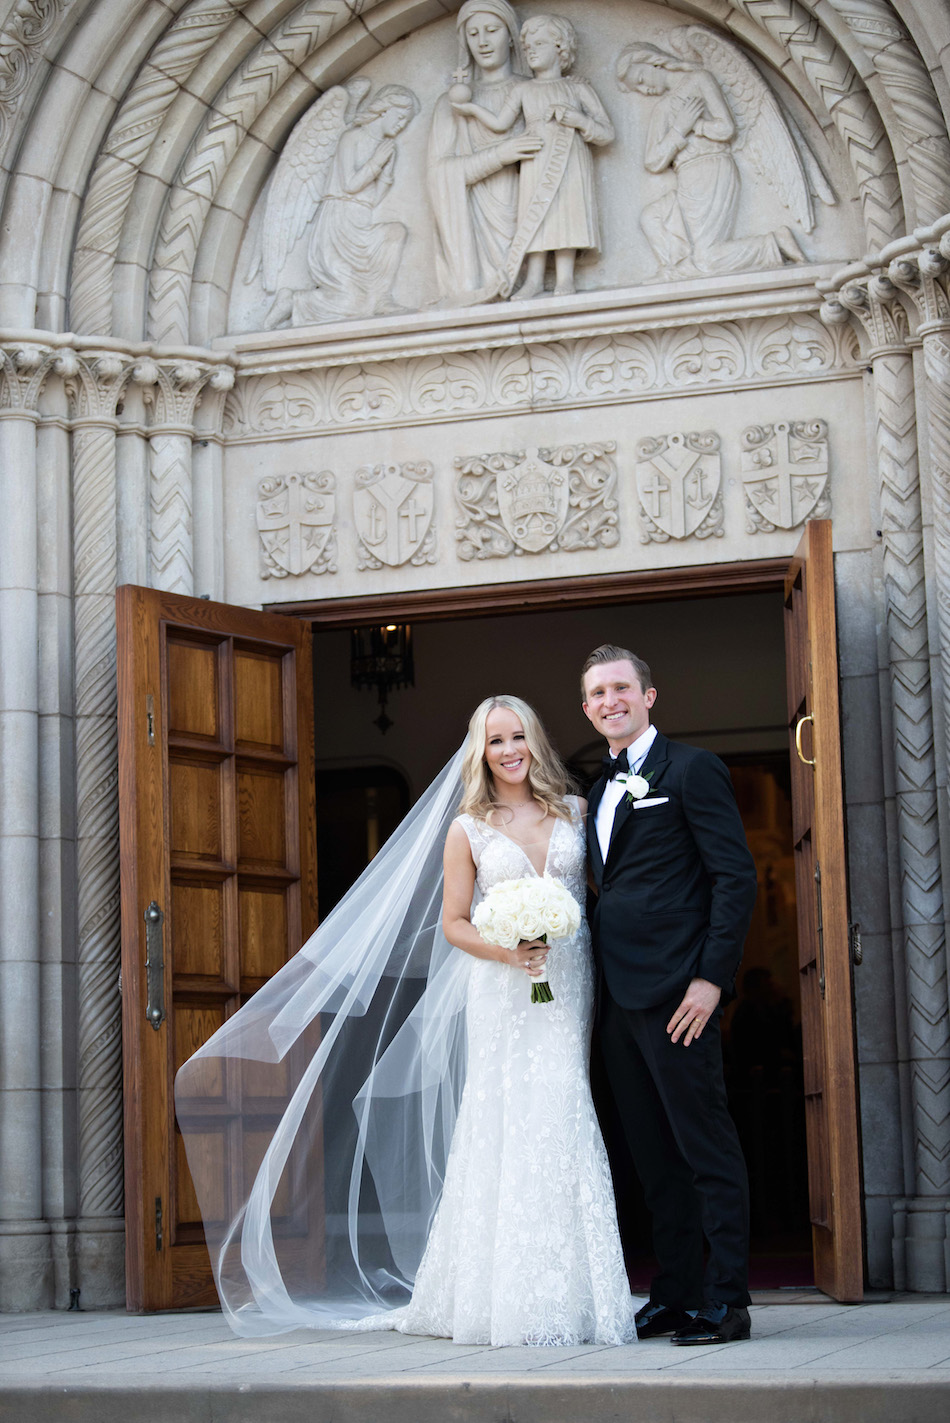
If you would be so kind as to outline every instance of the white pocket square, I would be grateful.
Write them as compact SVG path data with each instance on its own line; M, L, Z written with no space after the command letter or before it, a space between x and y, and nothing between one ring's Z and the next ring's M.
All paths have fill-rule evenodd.
M656 806L669 803L669 797L659 797L657 798L646 798L633 802L633 808L636 810L646 807Z

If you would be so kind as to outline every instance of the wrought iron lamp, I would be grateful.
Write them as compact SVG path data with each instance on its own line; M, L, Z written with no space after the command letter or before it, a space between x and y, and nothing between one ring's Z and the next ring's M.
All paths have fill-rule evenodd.
M351 632L351 683L355 688L373 687L377 689L380 711L375 723L383 734L394 724L385 711L389 693L394 689L414 686L414 672L411 631L410 625L389 624L380 626L355 628Z

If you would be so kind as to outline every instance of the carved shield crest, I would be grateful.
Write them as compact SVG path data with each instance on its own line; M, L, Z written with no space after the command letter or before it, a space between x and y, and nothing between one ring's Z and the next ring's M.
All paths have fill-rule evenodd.
M719 531L722 522L720 440L714 432L665 435L642 440L637 450L636 480L646 541L664 542L670 539L683 539L693 535L703 537Z
M258 484L257 526L260 534L264 578L334 571L335 541L334 521L336 509L335 476L329 471L316 474L299 473L269 477Z
M772 425L750 427L743 432L742 473L750 532L779 528L792 529L802 524L810 517L825 517L830 511L830 498L828 490L829 458L827 427L823 420L793 422L778 422Z
M537 449L529 450L516 464L498 475L496 488L499 513L505 528L516 545L526 552L539 552L554 543L564 523L569 507L570 488L568 471L544 460Z
M354 497L354 514L359 543L359 568L380 568L383 564L394 567L408 562L417 565L434 561L434 534L431 527L434 507L433 466L427 461L401 464L382 464L357 470Z

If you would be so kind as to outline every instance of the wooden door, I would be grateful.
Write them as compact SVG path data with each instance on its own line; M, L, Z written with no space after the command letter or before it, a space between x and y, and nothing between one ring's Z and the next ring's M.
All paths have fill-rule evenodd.
M809 1187L816 1284L829 1295L845 1302L863 1298L863 1246L851 964L839 718L837 650L831 521L809 522L787 575L785 591L786 654L801 991Z
M128 1308L148 1310L214 1304L216 1299L197 1203L174 1118L173 1081L178 1066L291 956L316 926L311 630L304 621L126 585L117 592L127 1286ZM228 1137L223 1128L207 1148L226 1153Z

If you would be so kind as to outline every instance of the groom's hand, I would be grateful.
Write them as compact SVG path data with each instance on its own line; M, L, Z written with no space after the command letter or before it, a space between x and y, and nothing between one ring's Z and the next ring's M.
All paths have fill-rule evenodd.
M683 999L673 1015L666 1029L673 1043L677 1043L684 1032L683 1045L687 1046L702 1033L703 1029L719 1003L721 995L720 986L698 977L691 980Z

